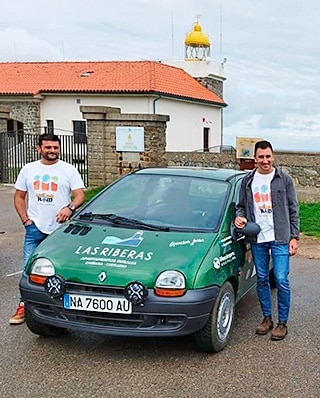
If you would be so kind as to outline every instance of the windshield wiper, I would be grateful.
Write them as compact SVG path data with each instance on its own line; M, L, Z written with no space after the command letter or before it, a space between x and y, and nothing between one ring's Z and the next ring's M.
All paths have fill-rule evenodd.
M100 214L89 212L90 213L86 213L79 215L79 218L88 220L99 219L106 220L111 222L115 225L123 226L136 227L141 227L150 230L169 231L169 227L161 226L145 223L141 221L134 219L129 218L110 213L108 214Z

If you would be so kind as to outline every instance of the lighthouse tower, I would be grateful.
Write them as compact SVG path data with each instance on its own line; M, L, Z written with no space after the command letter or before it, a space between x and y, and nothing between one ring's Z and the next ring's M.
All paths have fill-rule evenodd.
M198 20L194 24L192 30L188 32L185 38L185 61L205 61L210 59L210 41L208 35L202 32L202 29L200 25Z

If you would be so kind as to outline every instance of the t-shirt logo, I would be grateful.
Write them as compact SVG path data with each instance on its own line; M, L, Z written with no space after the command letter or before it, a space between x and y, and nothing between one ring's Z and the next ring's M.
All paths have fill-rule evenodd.
M56 176L51 176L47 174L43 175L44 176L37 175L34 177L33 186L33 190L34 188L36 199L37 197L38 202L53 202L54 196L53 192L57 192L58 190L58 177Z
M272 207L271 202L272 204L271 192L269 191L268 193L268 186L266 185L261 185L261 187L257 186L255 186L253 190L254 192L254 199L255 203L259 206L257 206L261 213L262 214L268 213L272 213Z

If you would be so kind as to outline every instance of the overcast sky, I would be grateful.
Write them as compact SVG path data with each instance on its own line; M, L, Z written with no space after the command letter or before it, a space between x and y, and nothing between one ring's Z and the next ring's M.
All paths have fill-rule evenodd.
M91 61L184 59L184 36L191 30L197 14L201 15L199 21L204 33L208 34L211 42L211 59L217 63L226 58L225 71L224 98L228 105L224 113L224 144L236 146L236 137L262 137L271 141L276 149L320 151L320 107L318 98L320 91L320 5L318 0L160 0L56 0L51 2L43 0L15 0L2 2L0 17L0 62L33 61Z

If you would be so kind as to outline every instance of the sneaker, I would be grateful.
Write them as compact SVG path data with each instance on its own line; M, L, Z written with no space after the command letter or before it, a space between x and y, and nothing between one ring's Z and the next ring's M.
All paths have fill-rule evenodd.
M25 319L25 310L24 303L22 302L20 302L18 306L14 315L10 318L9 323L9 324L14 325L20 324L24 323Z
M256 330L256 334L260 335L264 335L268 333L272 328L273 330L273 322L271 318L269 317L264 317L264 318L260 324L258 326Z
M280 322L279 322L276 327L272 332L271 336L271 340L280 340L284 339L288 332L287 326L286 323Z

